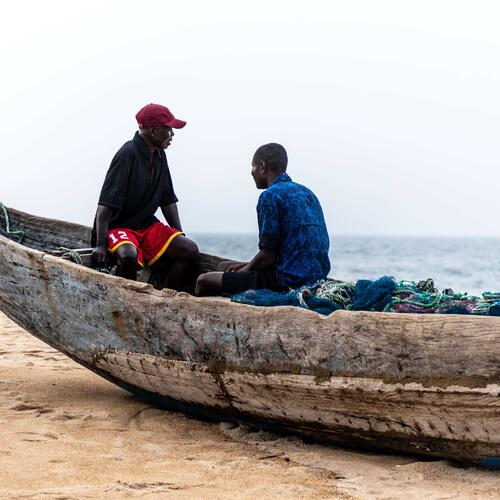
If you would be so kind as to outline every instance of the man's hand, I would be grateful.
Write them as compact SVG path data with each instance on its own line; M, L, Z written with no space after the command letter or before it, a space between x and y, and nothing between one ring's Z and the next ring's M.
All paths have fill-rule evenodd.
M226 272L234 272L238 271L242 268L248 263L244 262L239 262L228 260L230 261L224 261L220 263L217 267L217 271Z
M107 255L107 250L105 246L98 246L94 248L94 249L91 256L92 260L96 266L103 266L105 263L107 259L108 253Z

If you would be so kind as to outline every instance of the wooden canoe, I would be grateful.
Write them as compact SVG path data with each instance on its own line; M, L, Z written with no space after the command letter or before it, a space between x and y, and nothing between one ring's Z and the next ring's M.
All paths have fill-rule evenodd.
M471 462L492 468L500 465L500 318L451 315L423 315L338 311L328 316L292 307L261 308L233 303L223 298L202 298L108 275L47 253L61 246L73 248L89 247L89 227L34 216L10 209L11 230L22 230L25 234L23 245L11 240L0 230L0 310L33 335L107 379L136 394L171 408L208 418L244 420L284 431L350 446L391 450ZM221 259L201 254L197 270L212 270ZM5 228L4 217L0 211L0 228Z

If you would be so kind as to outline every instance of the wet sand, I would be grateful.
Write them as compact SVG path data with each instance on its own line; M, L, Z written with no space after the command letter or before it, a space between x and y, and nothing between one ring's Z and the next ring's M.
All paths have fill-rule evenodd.
M153 498L362 498L448 499L453 498L500 498L500 474L471 467L462 468L443 460L434 461L412 457L358 452L334 447L309 444L294 436L283 437L242 427L204 422L153 407L88 371L33 337L0 314L0 498L119 498L130 497Z

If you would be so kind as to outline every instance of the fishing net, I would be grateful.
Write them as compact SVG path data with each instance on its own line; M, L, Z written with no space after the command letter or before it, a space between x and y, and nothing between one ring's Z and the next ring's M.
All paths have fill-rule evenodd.
M281 293L268 290L250 290L232 296L231 301L247 304L262 306L281 306L286 305L306 308L326 315L340 309L347 310L426 314L436 313L441 314L466 314L500 316L500 292L484 292L481 297L462 293L456 293L449 288L439 291L431 278L417 282L405 280L397 282L393 277L385 276L375 280L359 280L355 282L342 282L334 280L323 280L310 287L305 287L285 293Z
M343 307L334 301L327 298L318 297L311 288L303 288L299 290L294 290L287 293L282 293L264 289L259 289L249 290L232 296L231 301L258 306L281 306L285 305L305 308L327 315Z

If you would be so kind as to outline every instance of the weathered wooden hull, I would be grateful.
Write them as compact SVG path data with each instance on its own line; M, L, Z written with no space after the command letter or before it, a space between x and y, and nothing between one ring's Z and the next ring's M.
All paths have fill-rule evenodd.
M242 418L320 439L354 446L387 449L473 462L494 467L500 460L500 318L447 315L420 315L339 311L327 317L292 307L260 308L232 303L225 299L196 297L106 275L16 243L0 235L0 309L29 332L99 374L128 389L166 405L217 418ZM63 243L81 246L89 228L69 224L60 232Z

